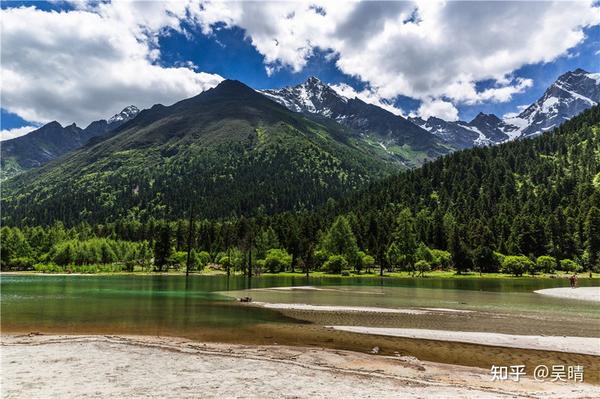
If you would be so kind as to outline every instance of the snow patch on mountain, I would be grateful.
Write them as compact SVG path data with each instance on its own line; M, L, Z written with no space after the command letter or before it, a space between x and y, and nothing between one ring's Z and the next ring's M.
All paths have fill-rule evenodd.
M515 125L518 129L510 135L511 139L522 137L534 136L550 130L594 105L600 103L600 73L590 73L581 69L576 69L560 76L546 91L541 98L521 112L518 116L504 119L506 123Z
M132 119L137 115L140 111L136 106L132 105L125 107L122 111L108 119L107 123L111 124L116 123L123 123Z

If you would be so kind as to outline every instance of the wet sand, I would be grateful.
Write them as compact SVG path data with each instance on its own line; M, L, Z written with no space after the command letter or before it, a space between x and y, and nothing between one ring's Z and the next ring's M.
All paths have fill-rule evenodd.
M538 290L534 291L536 293L549 296L570 299L584 300L589 301L600 302L600 287L581 287L575 288L565 287L563 288L555 288Z
M231 398L235 397L254 398L323 398L332 397L355 398L473 398L595 398L599 387L583 383L561 383L537 382L526 376L519 381L491 381L489 370L477 368L435 363L404 356L384 356L320 348L203 343L177 338L141 336L39 335L3 335L1 350L2 373L1 382L2 398L111 398L115 397L146 398Z
M329 326L335 330L360 333L398 337L469 343L493 346L528 349L565 352L600 356L600 338L561 336L516 335L493 333L462 331L455 331L397 328L387 328L352 326Z
M367 311L359 311L365 307L352 306L313 305L286 303L271 303L253 302L245 305L252 306L269 307L292 319L301 320L318 325L335 325L369 327L404 328L412 328L434 330L465 331L526 335L574 336L599 338L598 323L592 320L580 320L576 323L558 318L552 319L546 318L533 314L523 314L461 310L438 308L392 308L392 313L385 312L386 308L374 307L369 307Z
M321 305L299 304L277 303L254 302L254 304L265 308L283 310L287 309L292 310L313 311L320 312L346 312L369 313L389 313L394 314L398 313L403 314L407 314L420 315L429 313L429 311L425 310L405 308L392 308L378 307L356 306L339 306Z

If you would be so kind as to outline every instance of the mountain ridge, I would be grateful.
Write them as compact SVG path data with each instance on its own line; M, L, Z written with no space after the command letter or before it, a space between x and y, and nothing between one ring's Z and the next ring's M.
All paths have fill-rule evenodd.
M461 121L445 121L434 117L424 120L418 117L408 118L414 123L424 128L459 149L475 146L499 144L511 140L535 136L552 129L600 102L600 73L591 73L579 68L573 71L568 71L559 76L555 82L547 88L542 96L523 110L518 115L502 119L493 114L486 114L480 113L469 122ZM470 130L479 135L475 136L464 129Z
M74 123L63 127L59 122L55 121L50 122L36 129L25 135L1 142L1 167L0 180L5 180L15 176L29 169L41 166L70 152L82 147L95 138L106 135L137 115L140 111L134 106L128 106L120 112L107 120L103 119L91 122L88 126L83 129L79 127Z
M332 88L312 75L306 81L295 86L259 91L263 94L291 110L309 115L315 115L332 119L353 132L356 137L398 158L402 164L411 167L420 166L422 163L448 153L450 149L443 145L438 138L401 116L394 114L375 105L367 103L357 98L348 98L341 95Z
M362 186L375 178L382 177L397 169L392 163L379 157L372 148L357 141L337 124L325 126L291 111L240 82L224 81L216 87L169 106L158 105L143 111L108 137L74 151L63 157L6 182L2 195L7 220L20 220L24 223L53 223L52 215L58 215L68 223L83 220L94 222L119 218L174 218L183 216L192 201L196 202L199 215L205 217L225 217L307 209Z

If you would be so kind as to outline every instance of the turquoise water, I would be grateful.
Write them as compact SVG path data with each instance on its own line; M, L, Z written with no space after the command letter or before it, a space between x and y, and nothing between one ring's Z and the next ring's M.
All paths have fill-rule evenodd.
M552 298L532 293L533 290L569 285L565 279L451 279L429 278L423 279L401 278L318 278L271 276L254 278L250 281L242 277L210 276L169 276L153 275L75 276L3 275L0 280L0 303L2 314L2 328L6 331L35 331L39 330L66 331L94 330L151 334L186 332L199 330L238 329L251 329L253 325L273 323L300 323L273 310L244 306L234 301L233 296L251 296L256 300L271 302L304 303L337 305L404 307L435 307L496 312L511 312L565 321L582 320L588 323L600 323L600 310L598 305L587 302ZM303 286L311 285L325 289L309 291L292 290L288 291L264 290L269 287ZM581 279L581 285L590 285L598 282Z

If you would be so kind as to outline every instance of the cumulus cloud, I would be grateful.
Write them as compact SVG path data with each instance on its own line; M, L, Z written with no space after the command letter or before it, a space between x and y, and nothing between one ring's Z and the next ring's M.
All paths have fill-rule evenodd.
M247 39L264 58L265 67L269 75L282 67L300 72L317 50L325 52L342 72L364 81L369 89L357 94L363 100L383 105L397 113L387 101L402 95L421 100L424 113L438 110L452 116L457 105L507 101L532 85L531 81L512 77L513 72L524 65L549 62L566 54L585 38L584 28L600 24L600 13L593 1L511 2L408 1L404 2L346 2L343 7L334 1L238 2L183 0L179 1L123 2L112 3L93 1L73 2L75 10L60 12L43 11L32 7L2 9L2 103L4 108L30 121L43 122L54 119L64 123L75 121L80 125L112 114L129 104L146 107L156 103L169 103L195 94L217 84L222 77L196 71L191 64L183 63L169 67L159 66L160 54L158 38L173 30L189 35L183 26L193 26L209 36L219 29L238 27L244 30ZM478 89L478 82L491 81L484 89Z
M347 98L357 98L367 103L371 104L376 105L396 115L404 115L403 110L395 106L391 103L380 97L377 93L367 89L361 91L357 91L349 85L344 83L329 85L339 94Z
M479 91L476 90L475 83L462 81L453 83L448 86L448 90L447 97L455 101L468 104L470 105L483 102L506 102L511 100L513 95L520 93L533 86L533 80L521 78L511 80L507 79L506 84L500 84L494 87Z
M426 120L430 117L436 117L448 121L456 121L459 119L458 114L458 110L451 102L439 99L428 98L423 100L418 108L417 115Z
M75 122L82 126L96 119L109 117L131 103L144 109L156 103L171 103L196 94L218 84L223 78L218 75L196 72L187 66L163 67L154 62L161 56L157 44L157 37L168 29L180 30L180 21L187 17L187 3L181 2L164 3L154 2L119 2L109 4L101 3L90 6L85 3L76 3L77 9L63 12L44 11L31 7L1 9L2 25L2 107L30 122L45 122L56 120L64 124Z
M38 128L35 126L23 126L21 127L10 129L4 129L0 131L0 141L4 141L23 136Z
M526 104L522 105L518 105L517 107L517 111L513 112L509 112L504 114L503 117L504 120L509 119L517 117L519 114L530 106L529 104Z
M367 82L377 97L389 99L402 95L424 100L424 109L447 102L439 99L450 99L454 104L510 100L512 95L531 87L532 81L509 78L511 73L523 65L549 62L566 53L584 39L584 27L600 24L600 13L593 1L521 2L487 2L429 1L411 2L359 2L345 3L343 8L333 2L314 2L206 3L195 17L207 33L217 23L244 28L249 40L264 57L267 69L288 67L295 71L301 70L317 48L336 55L336 65L343 72ZM496 86L478 92L475 83L489 80L496 81Z

